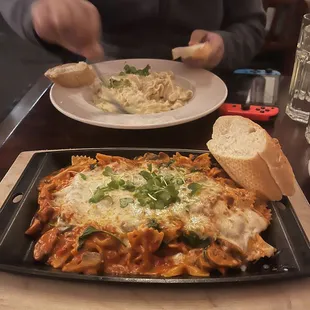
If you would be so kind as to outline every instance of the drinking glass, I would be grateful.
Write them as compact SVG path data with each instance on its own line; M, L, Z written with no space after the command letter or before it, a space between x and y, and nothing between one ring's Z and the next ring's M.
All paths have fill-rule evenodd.
M295 62L291 82L289 92L289 100L286 109L286 114L292 119L307 124L309 119L310 111L310 13L304 15L296 51Z
M306 129L306 131L305 135L308 142L310 145L310 119L309 117L308 125ZM309 169L310 167L310 160L309 162ZM310 169L309 172L310 174Z

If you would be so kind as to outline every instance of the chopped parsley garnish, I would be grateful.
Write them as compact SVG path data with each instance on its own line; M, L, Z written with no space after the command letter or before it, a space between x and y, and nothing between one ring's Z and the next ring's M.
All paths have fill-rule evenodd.
M137 69L136 67L126 64L124 67L123 71L120 73L121 76L127 74L133 74L143 76L148 76L150 74L149 71L151 67L148 64L145 68L141 69Z
M193 196L199 194L202 188L202 185L198 183L192 183L188 185L188 189L192 190L191 191L190 195Z
M118 80L111 78L109 82L109 88L117 88L126 87L130 87L131 85L130 81L128 79L124 79Z
M129 204L134 202L134 199L130 198L121 198L120 201L120 207L123 208L127 207Z
M79 174L81 178L85 181L87 178L85 174L81 173Z
M82 248L84 244L88 237L94 233L95 233L99 232L104 233L118 240L122 245L126 246L122 240L112 233L105 230L99 230L91 226L88 226L80 237L79 236L78 243L78 250Z

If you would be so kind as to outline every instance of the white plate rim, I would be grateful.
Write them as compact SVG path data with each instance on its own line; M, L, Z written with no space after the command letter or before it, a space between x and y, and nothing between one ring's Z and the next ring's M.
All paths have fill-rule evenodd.
M80 117L67 111L61 107L59 105L53 97L53 92L57 85L53 84L51 88L50 87L49 97L54 107L60 112L66 116L77 121L94 126L115 129L131 129L135 130L148 129L152 129L170 127L194 121L214 112L216 110L223 104L226 99L228 94L228 90L226 85L220 77L213 73L207 70L201 69L208 72L212 77L216 79L219 84L223 87L223 94L220 100L211 108L207 109L203 112L199 114L195 114L191 116L177 120L174 120L164 124L163 123L155 124L135 125L131 124L129 125L123 124L103 123L102 121L98 121ZM128 62L128 63L136 61L144 61L148 63L154 61L162 61L167 63L171 63L175 64L175 61L159 59L125 59L106 61L102 63L122 62L124 63Z

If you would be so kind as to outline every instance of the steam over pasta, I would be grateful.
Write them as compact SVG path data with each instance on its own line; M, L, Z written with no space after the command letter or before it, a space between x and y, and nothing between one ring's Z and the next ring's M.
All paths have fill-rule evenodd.
M72 165L43 179L39 187L39 209L26 233L35 236L40 235L34 248L34 258L39 261L47 260L47 264L66 272L74 272L87 274L140 275L171 277L186 274L202 277L209 276L214 269L224 273L230 268L238 268L250 261L254 261L266 256L271 257L276 250L261 238L260 233L269 226L271 215L266 203L257 199L254 193L237 187L222 170L212 165L208 154L187 157L177 154L171 157L164 153L154 154L147 153L142 157L131 160L120 157L97 154L96 159L85 157L72 157Z
M130 110L135 114L144 114L157 113L176 109L185 105L193 96L192 90L186 90L176 84L174 74L171 72L149 72L149 69L138 70L133 67L125 66L125 71L120 74L121 75L111 77L109 90L118 101L125 107ZM113 105L106 101L105 92L105 87L102 86L96 89L94 97L94 104L99 108L107 112L116 112L117 110ZM133 68L135 70L129 70Z

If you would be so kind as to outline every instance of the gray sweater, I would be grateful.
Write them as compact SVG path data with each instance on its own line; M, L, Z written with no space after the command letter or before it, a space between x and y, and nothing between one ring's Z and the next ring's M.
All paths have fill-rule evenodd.
M222 63L218 66L223 69L233 69L239 67L246 66L249 62L259 51L264 41L265 14L261 0L123 0L90 0L98 9L101 15L103 28L103 44L106 56L113 59L126 58L156 58L171 59L171 48L187 45L192 31L196 29L203 29L219 33L223 38L225 46L225 54ZM65 52L62 48L50 45L40 40L33 30L30 12L31 3L36 0L0 0L0 12L9 25L22 37L36 44L40 44L60 56Z

